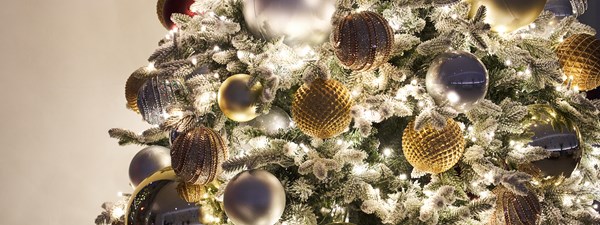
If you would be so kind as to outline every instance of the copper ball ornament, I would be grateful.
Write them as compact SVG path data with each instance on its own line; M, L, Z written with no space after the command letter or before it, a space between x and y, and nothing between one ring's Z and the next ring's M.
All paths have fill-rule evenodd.
M263 90L262 86L259 82L255 82L252 84L253 77L246 74L238 74L229 77L220 86L218 94L218 104L222 112L230 119L239 122L246 122L255 118L260 114L256 112L256 107Z
M438 105L449 105L454 109L462 113L466 112L472 108L484 98L488 90L489 78L488 72L484 64L474 55L468 52L460 51L452 51L439 54L432 62L426 76L426 87L428 92Z
M139 185L142 181L156 172L165 168L171 166L170 149L162 146L149 146L139 151L133 158L130 163L129 168L129 175L131 183L134 187Z
M490 221L489 225L537 225L539 221L541 213L541 205L535 193L529 191L526 196L517 195L504 187L501 186L496 188L492 191L496 194L496 209Z
M188 183L199 184L203 185L213 181L222 171L221 164L227 159L228 155L227 147L219 134L211 129L204 127L197 127L178 136L173 144L171 152L171 164L176 174L184 181Z
M193 16L196 14L190 10L190 6L196 1L194 0L158 0L157 5L157 14L158 18L163 26L167 29L171 30L176 26L172 20L171 21L171 16L175 13L184 14L189 16Z
M575 34L577 35L570 36L559 45L556 51L563 71L568 77L567 82L571 79L571 86L584 91L592 90L600 86L600 40L596 39L594 36L586 34Z
M230 180L225 189L223 202L226 215L235 225L273 225L279 220L283 213L285 208L286 198L284 189L280 181L272 174L264 170L251 170L240 173Z
M357 13L351 14L340 20L334 29L332 39L335 54L343 65L355 71L366 71L375 69L389 60L394 40L393 32L387 20L377 13L368 11L365 11Z
M245 0L243 3L243 15L249 30L255 35L266 40L270 41L283 36L285 43L291 46L311 46L318 45L326 41L329 36L332 27L331 20L336 9L335 0L321 0L317 1L307 0Z
M125 96L127 103L127 108L131 109L133 111L138 113L140 112L137 104L138 98L139 89L142 87L146 80L146 79L139 77L140 73L144 73L147 69L147 67L142 67L134 72L134 73L130 75L126 82L125 89Z
M543 148L551 154L548 158L533 162L532 172L536 175L543 178L548 176L553 177L561 176L569 177L579 164L583 155L583 150L580 140L581 136L578 130L575 126L568 124L564 117L556 113L556 111L548 105L532 105L528 107L532 123L527 125L527 129L533 136L529 145Z
M350 109L353 104L349 90L341 83L333 79L326 80L318 78L309 84L305 84L300 87L295 94L292 104L292 118L298 128L306 134L310 136L323 139L333 137L339 135L347 129L352 119L350 113Z
M137 105L144 120L153 125L158 125L162 123L170 116L167 112L168 108L176 105L180 103L179 96L184 91L184 87L179 80L166 77L167 76L155 76L145 81L145 82L139 90L138 94Z
M451 119L448 119L447 124L443 129L438 130L430 124L418 131L414 129L415 121L411 121L405 129L402 138L402 150L407 161L416 169L429 173L438 174L446 171L453 167L462 158L465 148L465 141L458 123Z
M171 168L166 168L155 173L143 181L136 189L129 200L125 216L125 225L143 225L166 224L199 224L201 220L200 207L194 203L190 203L181 198L178 193L177 188L181 182Z
M547 0L469 0L472 4L470 12L470 17L474 17L476 14L479 7L484 6L487 8L487 16L485 22L491 25L492 30L501 33L508 33L529 25L537 19L544 9L546 4Z

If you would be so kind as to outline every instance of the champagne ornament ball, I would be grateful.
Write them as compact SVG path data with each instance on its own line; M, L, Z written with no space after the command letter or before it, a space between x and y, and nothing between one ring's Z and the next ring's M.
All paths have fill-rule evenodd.
M600 86L600 41L593 36L588 34L576 34L565 39L558 47L556 51L564 73L566 74L568 78L566 82L571 82L571 87L584 91L592 90Z
M394 40L393 32L387 20L375 12L364 11L357 13L351 14L340 20L335 28L333 32L333 44L335 54L344 66L356 71L366 71L376 69L381 65L389 60Z
M331 31L331 19L336 9L335 4L336 0L321 0L317 1L309 0L245 0L243 3L243 15L246 23L250 31L258 37L270 41L283 36L285 43L291 46L311 46L318 45L327 40Z
M160 146L150 146L141 150L135 155L130 163L129 170L129 175L131 183L134 187L139 185L142 181L156 172L167 167L171 166L170 149Z
M501 33L508 33L527 26L534 22L542 12L544 10L547 0L469 0L471 4L470 16L474 17L480 6L485 6L487 10L487 15L485 22L491 25L492 30Z
M226 215L236 225L272 225L278 222L284 211L286 200L285 192L281 183L275 176L268 172L263 170L251 170L240 173L230 180L225 189L223 202Z
M175 13L184 14L189 16L193 16L196 14L190 10L190 6L196 1L194 0L158 0L157 5L157 15L162 25L166 28L170 30L176 26L172 20L171 21L171 16Z
M426 87L428 92L433 98L438 105L449 105L456 110L463 113L468 111L484 98L487 92L489 83L488 72L484 64L474 55L468 52L460 51L453 51L440 54L434 59L430 66L426 76Z
M414 129L415 122L411 121L404 131L402 138L402 150L407 161L415 168L422 171L435 174L441 173L446 171L453 167L459 161L463 154L465 149L465 141L458 123L451 119L448 119L447 124L443 129L438 130L430 124L418 131Z
M253 78L252 76L244 74L239 74L228 77L220 86L218 94L218 104L222 112L230 119L239 122L247 122L257 117L256 106L262 93L263 89L262 85L258 82L252 82Z
M326 80L318 78L309 84L305 84L300 87L295 94L292 104L292 117L297 127L307 135L318 138L330 138L339 135L347 129L351 121L350 109L353 104L349 90L341 83L333 79Z
M165 76L155 76L145 81L145 82L139 90L138 94L137 105L144 120L153 125L158 125L162 123L170 116L167 112L168 108L179 104L178 96L184 89L179 80L169 78Z
M168 167L155 173L143 181L136 189L132 195L128 203L125 215L125 225L144 225L167 224L200 224L201 218L200 211L200 207L194 203L190 203L180 197L177 190L178 185L182 183L177 177L172 169Z
M517 195L506 188L501 186L499 186L492 191L496 194L496 210L492 216L489 225L536 225L538 224L541 212L540 202L534 192L529 191L526 196Z
M222 171L221 164L227 159L228 155L227 147L219 134L209 128L203 127L197 127L178 136L173 144L171 152L171 163L175 172L181 179L187 183L199 184L203 185L213 181Z

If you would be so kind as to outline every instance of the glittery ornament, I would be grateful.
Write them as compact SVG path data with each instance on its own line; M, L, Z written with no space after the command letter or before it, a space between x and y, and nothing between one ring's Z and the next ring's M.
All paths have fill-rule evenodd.
M394 40L393 32L387 20L378 14L373 12L365 11L359 13L351 14L340 20L334 30L333 35L334 50L335 54L342 64L353 70L360 71L366 71L378 68L382 64L388 61L390 56L392 47Z
M182 183L179 183L176 189L181 199L183 199L187 202L192 203L198 202L202 199L202 195L204 191L203 189L203 185L191 184L180 182Z
M488 73L486 68L482 62L475 56L469 52L459 51L453 51L440 54L435 58L431 64L426 76L426 87L428 92L439 106L447 104L459 112L466 112L484 98L488 89Z
M309 0L245 0L243 3L243 13L245 21L248 26L249 30L257 36L270 41L283 36L286 44L293 46L318 45L326 41L329 36L331 29L331 20L335 10L335 0L321 0L317 1Z
M200 220L200 208L196 204L187 202L183 199L179 197L177 190L177 186L181 183L171 168L166 168L157 172L143 181L136 189L129 201L125 216L125 225L144 225L167 224L199 224Z
M167 167L171 166L170 149L160 146L149 146L139 151L133 158L130 164L129 169L129 175L132 186L138 186L142 181L156 172Z
M562 65L563 72L568 76L567 82L571 82L572 87L585 91L594 89L600 86L600 40L596 39L594 36L586 34L577 34L568 38L558 46L556 52Z
M176 174L184 181L188 183L201 184L206 184L214 180L222 172L221 165L227 158L228 154L227 149L220 135L208 128L203 127L199 127L183 133L178 137L173 144L171 152L171 163Z
M164 76L155 76L145 81L145 82L139 90L138 95L137 105L145 121L151 124L157 125L162 123L170 116L167 112L168 108L179 103L178 97L177 96L179 92L183 91L183 87L179 81L175 79L170 79Z
M174 28L176 26L171 19L172 14L176 13L183 14L190 16L194 16L196 14L190 10L190 6L196 1L194 0L158 0L157 5L157 15L162 25L169 30Z
M534 170L535 174L542 177L551 176L556 177L561 175L569 177L579 164L583 154L583 149L580 145L580 135L577 128L573 126L569 126L561 115L557 114L554 109L547 105L531 105L529 110L532 123L528 125L528 131L534 134L529 145L543 148L550 153L550 157L533 162L533 166L538 170Z
M247 125L251 126L260 130L261 130L267 134L272 135L276 134L281 131L284 131L290 127L292 121L289 115L282 109L278 107L273 106L267 114L261 115L251 121L247 122Z
M292 104L292 116L296 126L306 134L318 138L329 138L339 135L347 129L351 121L350 109L353 104L349 91L343 84L335 80L331 80L316 79L312 83L302 85L295 94Z
M534 22L544 9L547 0L469 0L472 4L470 16L474 18L479 7L484 6L487 8L487 15L485 22L491 25L493 31L504 33L511 32L523 27L527 26L533 22Z
M142 67L134 72L134 73L130 75L126 82L125 91L125 96L127 103L127 107L132 110L138 113L139 113L139 109L137 104L138 98L138 94L140 89L143 85L145 83L146 79L140 78L138 76L139 73L144 73L145 70L147 70L147 67Z
M534 192L529 191L526 196L521 196L514 193L504 187L500 186L493 191L496 195L496 209L489 224L492 225L537 225L538 223L541 212L540 202Z
M435 129L431 124L427 124L425 127L418 131L414 129L414 121L410 122L404 131L402 138L402 150L406 158L411 165L419 170L436 174L444 172L453 167L460 159L464 153L465 143L460 127L454 120L448 119L447 124L443 129L439 130Z
M264 170L251 170L240 173L230 180L225 189L223 202L225 212L230 220L237 225L272 225L278 222L284 211L286 200L285 191L280 181L270 173Z
M239 122L246 122L255 118L259 115L256 111L256 104L259 100L264 87L259 82L255 82L252 86L252 76L244 74L237 74L239 75L234 75L226 79L220 86L218 96L218 104L222 112L230 119Z

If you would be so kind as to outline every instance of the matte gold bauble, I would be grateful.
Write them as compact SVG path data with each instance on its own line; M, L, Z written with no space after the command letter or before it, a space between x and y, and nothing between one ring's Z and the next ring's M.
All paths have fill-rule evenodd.
M418 131L414 129L414 121L410 122L404 131L402 138L402 149L406 158L411 165L419 170L436 174L444 172L453 167L460 159L464 153L465 143L460 127L454 120L448 119L447 124L443 129L439 130L435 129L431 124L427 124L425 127Z
M535 193L529 191L526 196L521 196L514 193L502 186L495 188L493 192L496 194L496 210L492 216L489 225L534 225L538 224L539 216L540 218L541 208L540 203Z
M335 54L342 64L353 70L360 71L366 71L378 68L382 64L388 61L394 40L393 32L387 20L377 13L366 11L348 15L338 23L333 32L333 44Z
M244 74L237 74L226 79L220 86L218 97L218 104L222 112L230 119L239 122L246 122L255 118L259 115L256 111L256 104L259 100L263 89L262 85L258 82L256 82L251 86L253 78L252 76Z
M181 182L177 177L174 171L169 167L155 173L140 183L132 195L128 203L125 218L125 225L143 225L166 224L198 224L200 221L200 207L193 203L186 202L184 199L180 198L176 189Z
M349 125L351 121L350 109L353 104L349 91L343 84L335 80L331 80L315 79L312 83L302 85L295 94L292 104L292 117L297 127L309 136L320 138L328 138L336 136L345 131Z
M138 77L139 73L143 73L146 69L146 67L142 67L134 72L134 73L130 75L126 82L125 89L125 96L127 103L127 108L128 108L138 113L140 112L137 104L138 98L139 89L143 86L146 80L147 79L140 78Z
M543 10L544 10L547 0L469 0L472 4L470 15L471 18L475 16L479 7L486 6L487 10L487 17L484 21L491 25L492 30L497 32L504 33L511 32L523 27L527 26L536 20Z
M564 73L570 78L572 77L572 86L584 91L592 90L600 86L600 40L596 39L594 36L586 34L577 34L568 38L558 46L556 51Z
M199 127L178 136L173 144L171 152L172 167L177 175L184 181L188 183L199 184L204 185L214 180L222 172L221 165L227 158L228 154L227 149L220 135L208 128L203 127Z

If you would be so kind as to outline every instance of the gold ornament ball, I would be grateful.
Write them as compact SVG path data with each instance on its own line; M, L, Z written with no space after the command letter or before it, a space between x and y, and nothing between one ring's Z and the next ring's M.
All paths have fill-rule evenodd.
M245 74L237 74L228 78L220 85L218 96L218 104L222 112L230 119L239 122L246 122L255 118L259 115L256 111L256 104L259 100L263 89L262 85L258 82L256 82L251 86L253 78L252 76Z
M357 71L366 71L376 69L381 65L389 60L394 39L393 32L387 20L377 13L366 11L358 13L351 14L340 20L333 32L333 36L334 50L335 54L342 64L351 69Z
M128 108L137 113L139 113L140 112L137 104L138 98L139 89L143 86L146 80L147 79L140 78L139 75L147 70L147 67L142 67L130 75L126 82L125 89L125 96L127 103L127 108Z
M435 129L431 124L427 124L425 127L418 131L414 129L414 121L410 122L404 131L402 138L402 149L406 158L411 165L419 170L435 174L441 173L446 171L453 167L460 159L464 153L465 143L460 127L454 120L448 119L447 124L443 129L439 130Z
M221 165L228 157L228 152L225 144L220 135L208 128L203 127L199 127L178 136L173 144L171 151L171 164L176 174L184 181L188 183L204 185L212 181L222 172Z
M541 211L540 203L535 193L529 191L526 196L517 195L506 188L501 186L499 186L492 191L496 194L496 210L492 216L489 225L534 225L538 224Z
M202 200L202 196L204 192L203 187L203 185L190 184L181 182L183 183L178 183L177 189L176 189L180 197L181 198L185 200L186 202L193 203L198 202Z
M586 34L577 34L568 38L558 46L556 51L564 73L570 78L566 81L567 83L572 76L572 86L584 91L592 90L600 86L600 40L596 39L594 36Z
M349 125L351 121L350 109L353 104L349 91L343 84L335 80L316 79L312 83L302 85L295 94L292 104L292 118L298 128L306 134L313 137L322 138L328 138L336 136L345 131Z
M487 17L485 22L491 25L492 30L497 32L504 33L511 32L523 27L527 26L536 20L543 10L544 10L547 0L469 0L472 5L470 12L470 16L471 18L475 16L479 7L484 6L487 8Z

